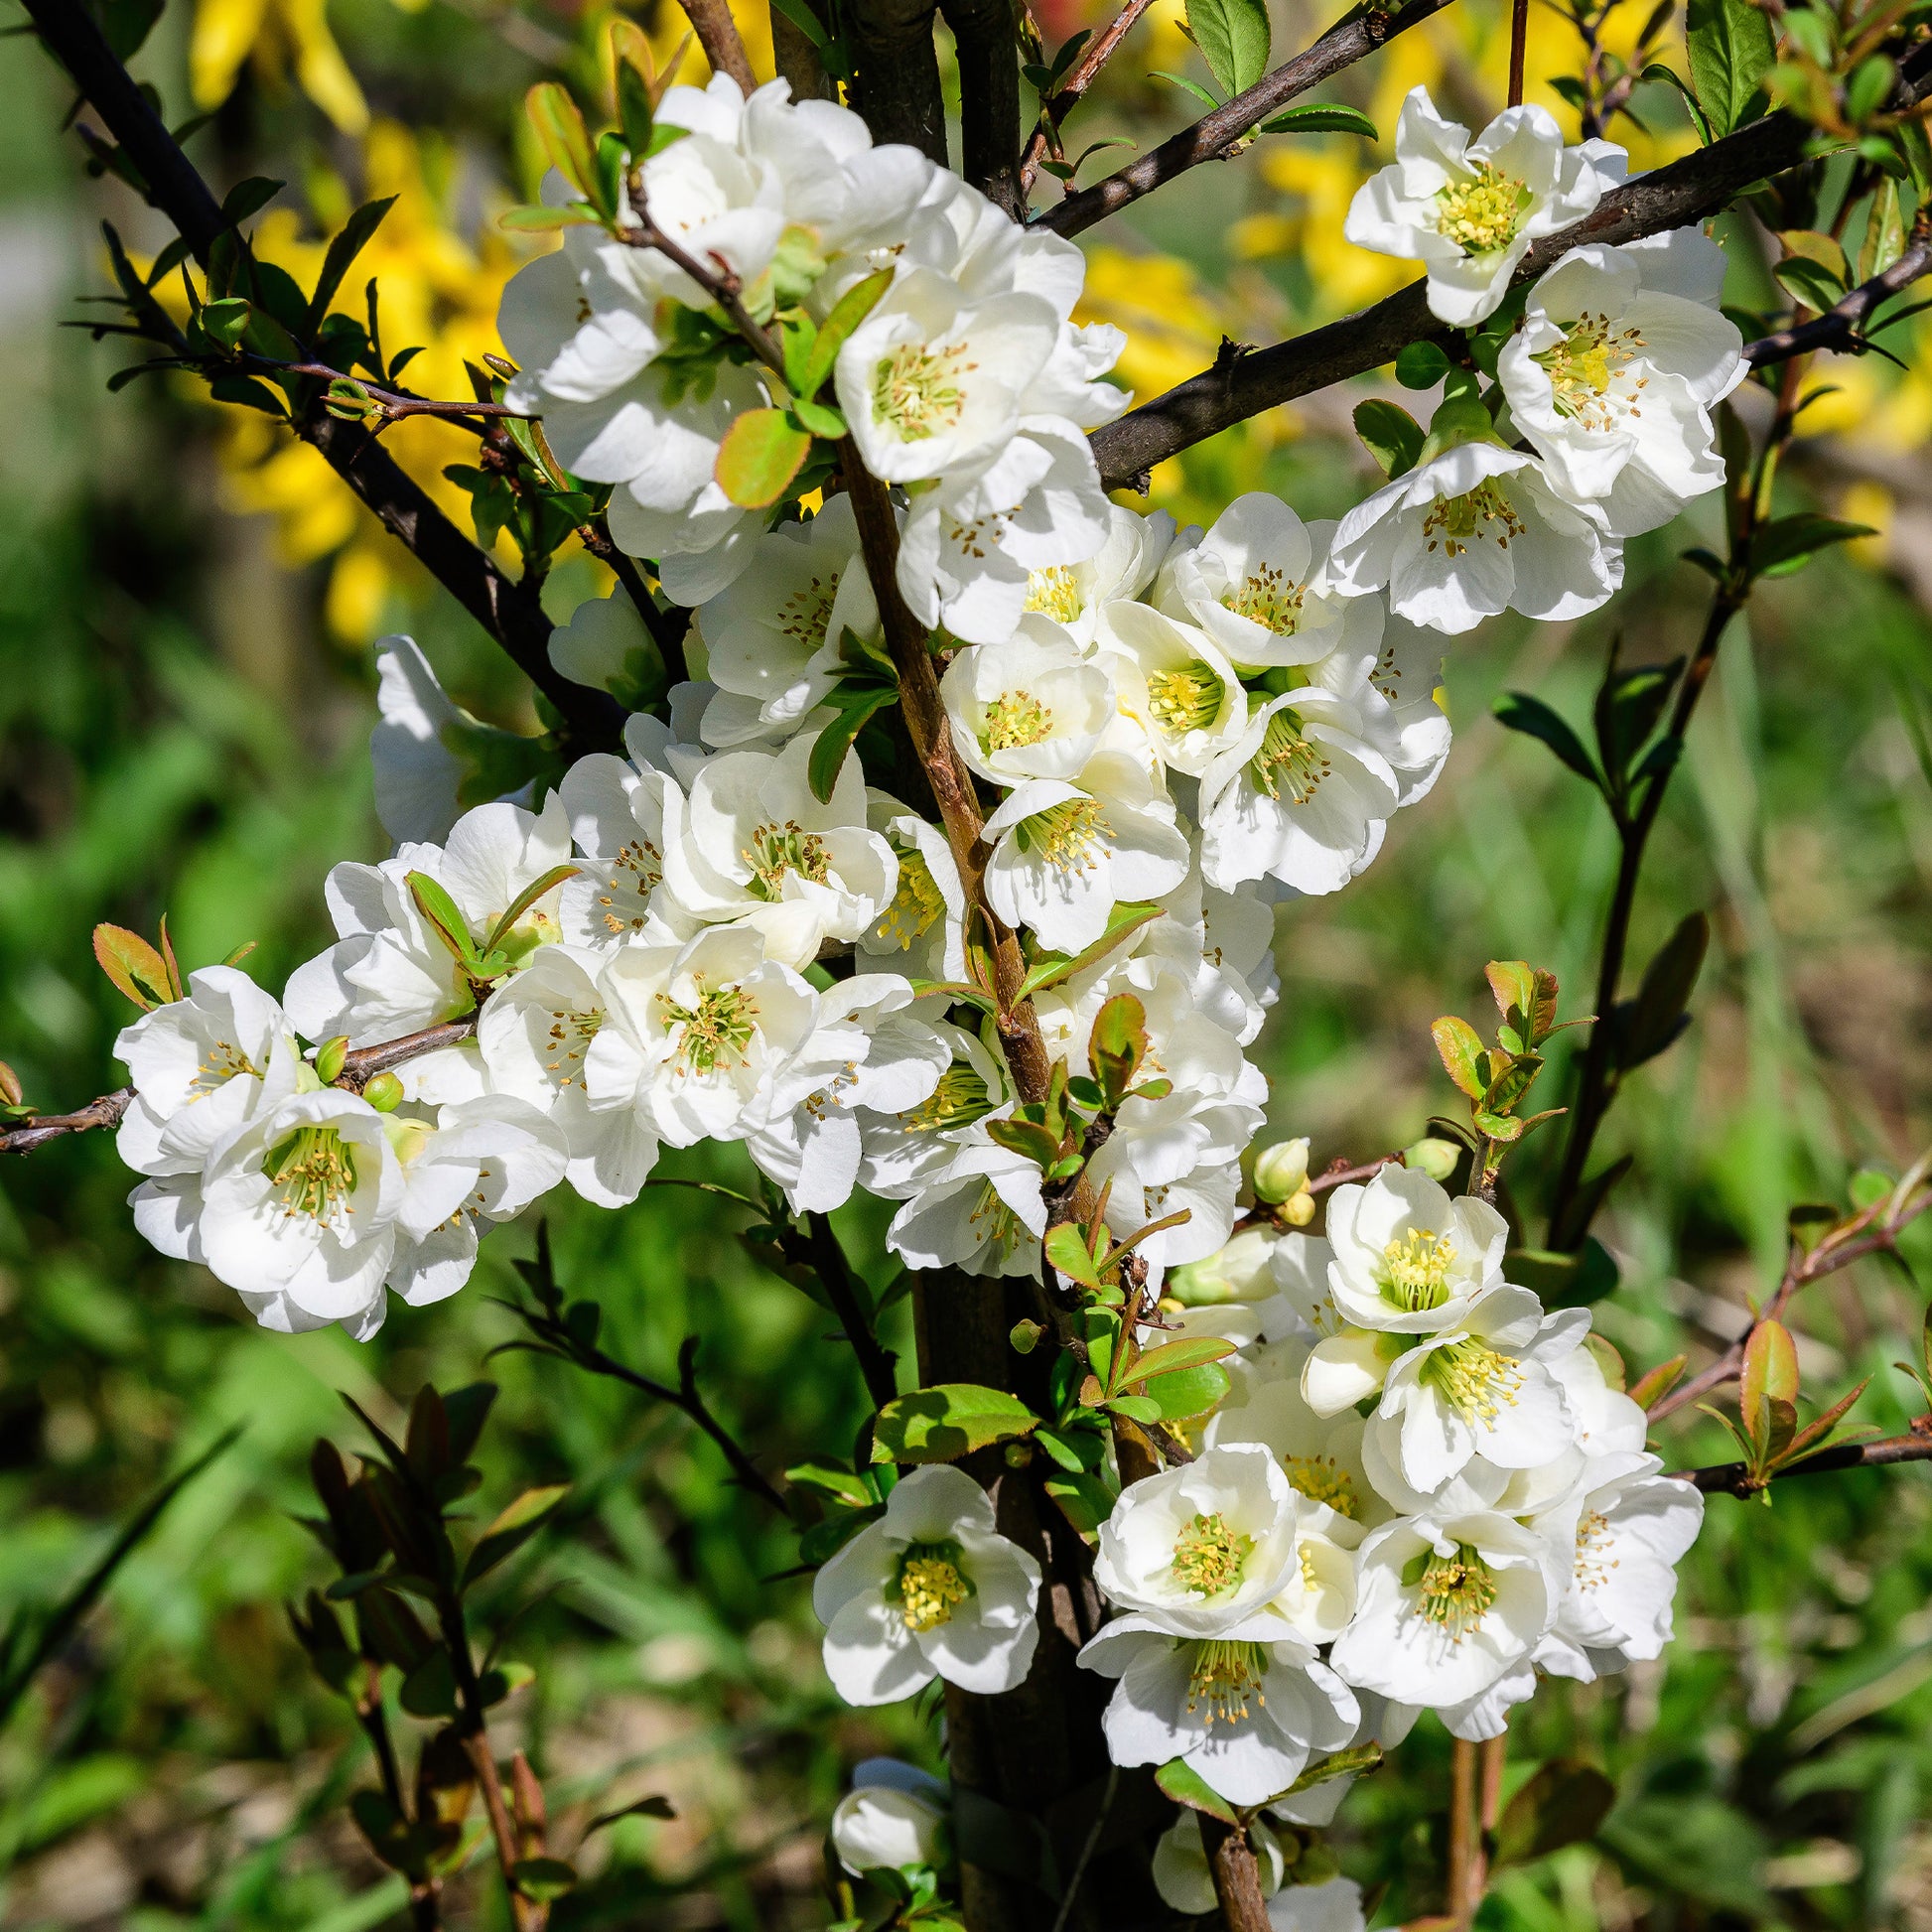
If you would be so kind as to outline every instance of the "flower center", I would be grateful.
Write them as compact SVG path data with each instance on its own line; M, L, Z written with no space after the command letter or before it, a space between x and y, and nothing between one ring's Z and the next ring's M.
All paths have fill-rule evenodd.
M1494 1602L1497 1592L1493 1571L1471 1546L1460 1543L1451 1557L1430 1556L1421 1569L1418 1610L1426 1618L1441 1625L1456 1643L1480 1623Z
M900 1123L910 1131L934 1133L969 1124L991 1110L992 1105L984 1079L967 1063L955 1060L940 1077L932 1094L917 1107L899 1115Z
M1224 682L1204 660L1195 659L1170 670L1157 673L1148 679L1149 707L1155 721L1171 736L1179 737L1210 725L1219 713L1225 690Z
M1519 1363L1492 1350L1467 1335L1431 1352L1420 1373L1468 1424L1492 1425L1504 1405L1514 1405L1523 1379Z
M259 1076L259 1071L243 1051L224 1038L209 1043L207 1054L200 1062L190 1086L191 1098L198 1098L215 1090L232 1078L242 1075Z
M977 368L977 363L965 360L965 348L958 346L934 350L918 344L902 344L876 364L873 386L873 406L876 419L892 428L902 442L921 441L957 424L964 410L966 395L959 378Z
M1184 1589L1204 1597L1214 1597L1237 1587L1254 1545L1252 1537L1231 1531L1221 1512L1197 1513L1183 1525L1175 1541L1170 1571Z
M1310 1499L1326 1505L1351 1520L1357 1519L1359 1509L1350 1474L1329 1455L1304 1456L1286 1455L1283 1466L1293 1488Z
M1619 1560L1606 1554L1612 1539L1607 1519L1598 1510L1586 1510L1580 1521L1576 1536L1576 1579L1579 1588L1586 1589L1598 1587L1609 1581L1609 1574L1619 1566Z
M1306 586L1291 581L1281 567L1262 563L1237 588L1224 592L1220 600L1223 607L1279 635L1292 635L1299 626Z
M1492 537L1506 551L1510 538L1524 535L1526 527L1498 483L1491 479L1457 497L1439 499L1431 509L1422 527L1431 552L1442 546L1451 559L1463 553L1472 543Z
M1206 1723L1210 1730L1217 1722L1233 1725L1248 1718L1251 1705L1265 1707L1266 1700L1260 1689L1269 1663L1261 1644L1210 1639L1194 1645L1187 1706L1190 1715L1203 1704L1206 1708Z
M985 708L981 737L982 750L988 755L1010 749L1024 749L1039 743L1049 736L1053 714L1029 691L1010 691L991 701Z
M825 641L838 581L836 575L828 581L814 575L805 587L795 592L779 606L779 634L791 640L801 653L808 655L816 651Z
M888 1599L897 1601L905 1628L919 1634L950 1622L955 1607L974 1593L974 1587L959 1567L960 1549L950 1541L942 1543L908 1545Z
M570 1086L579 1078L577 1073L589 1044L603 1024L604 1014L600 1008L586 1010L550 1009L551 1025L547 1031L545 1049L556 1056L545 1061L546 1070L556 1077L555 1084L561 1088Z
M1506 246L1513 238L1522 215L1532 201L1522 182L1483 163L1469 180L1449 184L1437 193L1437 230L1472 256L1488 253Z
M1060 872L1082 872L1094 870L1097 864L1093 849L1112 834L1099 802L1088 797L1062 801L1021 821L1016 830L1023 851L1035 852L1049 865Z
M642 837L628 841L610 863L611 869L597 902L603 909L603 921L613 936L643 929L647 922L645 902L651 891L662 878L662 857L653 844ZM633 908L627 917L617 908L620 897L629 901Z
M969 1227L980 1244L1000 1255L1010 1254L1023 1242L1033 1243L1034 1237L988 1179L984 1184L969 1218Z
M1578 421L1584 428L1604 432L1613 426L1616 414L1613 404L1623 403L1633 416L1642 413L1634 406L1635 394L1647 386L1647 377L1638 378L1627 395L1613 393L1612 384L1617 375L1648 344L1635 327L1613 332L1607 316L1586 313L1572 325L1561 342L1532 357L1550 376L1555 403L1561 413Z
M742 850L741 856L753 868L754 876L749 888L757 897L768 900L780 898L785 878L792 873L813 884L824 884L829 872L829 861L824 842L818 834L806 832L793 820L781 826L771 822L759 827L753 835L751 846Z
M1408 1312L1436 1309L1449 1299L1448 1272L1456 1252L1450 1237L1413 1228L1407 1234L1387 1244L1384 1251L1383 1297Z
M1080 614L1082 600L1072 567L1061 565L1032 571L1026 611L1039 613L1060 623L1069 623Z
M1308 804L1331 769L1328 759L1303 736L1297 716L1286 708L1269 716L1261 747L1249 763L1249 770L1259 788L1278 802L1286 794L1288 801L1297 806Z
M923 855L917 849L895 845L899 865L896 894L875 929L876 937L906 951L945 913L945 899Z
M304 1214L324 1224L339 1213L353 1214L348 1198L357 1185L356 1153L333 1126L309 1126L297 1130L270 1149L264 1161L264 1173L288 1216Z
M680 1076L694 1070L703 1077L747 1059L745 1051L757 1028L758 1004L744 989L734 986L708 990L697 976L697 1003L689 1008L676 1004L667 993L655 996L665 1010L664 1024L666 1032L682 1030L675 1056Z

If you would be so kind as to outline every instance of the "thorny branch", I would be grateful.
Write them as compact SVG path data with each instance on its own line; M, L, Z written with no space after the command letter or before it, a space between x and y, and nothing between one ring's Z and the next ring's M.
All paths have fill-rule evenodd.
M1383 366L1410 343L1447 336L1426 306L1425 283L1420 280L1364 311L1265 349L1249 350L1228 343L1211 368L1095 432L1090 441L1106 487L1141 487L1153 466L1238 422L1322 387ZM1683 226L1715 214L1750 184L1803 162L1810 125L1780 110L1614 192L1587 218L1534 244L1515 274L1519 283L1540 275L1572 248L1587 243L1615 244ZM1932 45L1915 49L1902 63L1898 98L1909 106L1932 94Z
M1333 27L1307 50L1149 154L1035 216L1032 224L1068 236L1080 232L1202 162L1228 157L1253 129L1300 94L1329 78L1449 4L1450 0L1413 0L1392 12L1373 6Z

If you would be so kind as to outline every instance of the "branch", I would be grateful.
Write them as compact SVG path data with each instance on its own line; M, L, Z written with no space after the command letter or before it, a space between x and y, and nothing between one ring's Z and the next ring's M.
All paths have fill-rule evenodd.
M1922 209L1915 221L1903 253L1893 265L1869 281L1850 291L1836 306L1806 323L1797 324L1747 345L1743 352L1750 365L1760 367L1816 350L1861 351L1867 345L1863 327L1878 306L1932 270L1932 218Z
M730 75L748 97L758 84L743 41L726 0L679 0L713 69Z
M1359 61L1398 34L1441 11L1450 0L1411 0L1393 14L1375 6L1334 26L1300 55L1149 154L1037 215L1033 224L1070 237L1203 162L1227 157L1257 125L1299 95Z
M574 684L555 671L547 655L551 623L541 609L537 586L511 582L487 555L467 539L425 492L365 431L317 409L293 425L296 434L316 448L392 534L398 537L498 643L562 716L566 737L587 749L621 749L624 712L608 693ZM212 194L109 47L89 10L69 0L22 0L44 44L100 116L148 187L148 200L172 221L205 267L215 239L229 227Z
M1151 6L1154 0L1129 0L1104 31L1084 48L1056 94L1042 104L1042 116L1029 141L1020 169L1020 192L1023 200L1031 191L1049 143L1049 125L1054 136L1127 35Z
M1897 1437L1831 1447L1781 1467L1763 1480L1752 1478L1748 1464L1736 1462L1669 1472L1672 1476L1691 1483L1705 1493L1725 1493L1747 1500L1761 1493L1766 1481L1841 1471L1849 1468L1882 1466L1932 1459L1932 1417L1920 1418L1929 1428Z
M943 168L947 163L944 105L932 29L936 0L859 0L845 11L846 33L857 70L857 105L878 144L902 143L916 147Z
M942 0L941 12L954 37L962 107L962 175L1012 217L1024 219L1024 200L1018 174L1020 143L1019 66L1014 0Z
M52 1116L32 1117L10 1125L0 1125L0 1154L29 1152L48 1142L69 1134L100 1128L116 1128L134 1097L133 1087L124 1087L97 1098L71 1113Z
M1369 309L1264 350L1224 352L1213 367L1094 433L1090 440L1106 487L1136 487L1156 464L1247 418L1327 385L1381 367L1411 342L1449 335L1427 309L1424 282L1418 281ZM1692 223L1719 211L1751 183L1801 163L1811 129L1782 110L1614 192L1587 218L1534 244L1516 273L1518 283L1539 276L1571 249L1586 243L1619 243ZM1925 73L1932 68L1932 48L1914 51L1904 65L1900 93L1909 105L1932 90Z
M881 1344L865 1311L859 1287L848 1259L826 1214L815 1211L807 1213L807 1253L809 1265L815 1270L859 1363L874 1408L881 1409L897 1397L896 1355Z

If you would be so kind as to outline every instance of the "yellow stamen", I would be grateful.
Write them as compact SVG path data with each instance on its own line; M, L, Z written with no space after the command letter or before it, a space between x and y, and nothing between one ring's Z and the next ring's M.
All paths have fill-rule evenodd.
M1209 1598L1237 1588L1247 1560L1254 1548L1253 1538L1231 1531L1221 1512L1197 1513L1183 1525L1174 1545L1171 1568L1173 1576L1186 1590Z
M1480 255L1503 248L1514 238L1519 221L1532 201L1522 182L1483 163L1469 180L1449 184L1437 193L1437 224L1439 232L1461 247L1467 255Z

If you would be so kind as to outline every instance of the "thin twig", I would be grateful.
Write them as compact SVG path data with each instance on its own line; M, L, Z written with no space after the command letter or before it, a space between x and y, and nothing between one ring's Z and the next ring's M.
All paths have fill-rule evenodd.
M116 1128L135 1096L133 1087L125 1087L99 1097L73 1112L63 1115L32 1117L0 1128L0 1153L25 1153L66 1135L101 1128Z
M1764 1479L1752 1478L1748 1464L1736 1462L1669 1472L1676 1478L1689 1482L1705 1493L1725 1493L1746 1500L1760 1494L1766 1482L1801 1476L1840 1472L1847 1469L1932 1460L1932 1429L1891 1438L1830 1447L1783 1466Z
M1332 27L1305 51L1152 152L1035 216L1032 224L1071 237L1204 162L1226 157L1260 123L1298 96L1356 63L1393 38L1442 10L1450 0L1412 0L1393 12L1373 5Z
M1525 89L1526 47L1529 17L1529 0L1513 0L1512 8L1507 106L1513 108L1522 105Z
M747 52L727 0L679 0L713 69L730 75L748 96L757 83Z
M807 1253L860 1365L874 1407L882 1409L897 1396L896 1355L881 1344L862 1304L860 1289L849 1260L826 1214L814 1211L807 1214Z
M1921 209L1899 259L1879 275L1850 291L1836 306L1811 320L1794 325L1748 344L1743 352L1747 361L1757 368L1818 350L1858 351L1866 345L1865 325L1877 306L1932 271L1932 215Z
M1129 0L1101 33L1087 43L1056 93L1041 104L1041 118L1030 138L1020 166L1019 182L1022 199L1029 195L1049 145L1049 134L1054 137L1123 40L1155 0Z

